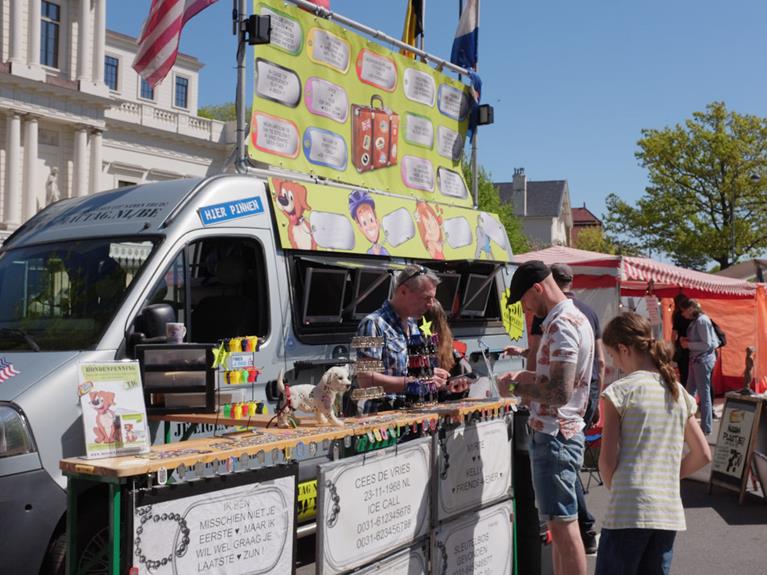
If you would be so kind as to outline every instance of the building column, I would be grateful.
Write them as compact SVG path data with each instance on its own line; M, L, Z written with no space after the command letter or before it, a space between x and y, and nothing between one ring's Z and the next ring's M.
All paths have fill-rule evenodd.
M106 9L105 4L106 0L95 0L95 16L93 34L92 33L94 43L93 52L93 60L92 79L95 84L104 84L104 78L105 42L106 20Z
M22 215L23 221L26 221L36 214L37 209L38 187L37 175L38 145L38 118L29 116L25 121L24 148L24 178L22 202Z
M41 1L33 1L29 3L28 28L28 53L27 62L30 67L40 67L41 35Z
M8 116L7 127L6 172L7 176L4 212L4 222L7 227L16 228L21 222L20 182L21 184L20 170L21 138L21 115L15 111Z
M24 0L12 0L11 5L11 25L10 30L11 34L10 53L9 62L21 64L23 61L22 57L23 43L23 32L25 28L23 25L22 13Z
M102 152L102 130L95 130L91 133L90 178L90 193L93 194L101 191Z
M74 154L74 196L79 197L87 195L88 191L86 186L87 182L88 166L87 143L87 129L84 127L77 127L75 131Z
M78 25L78 41L77 48L78 52L77 79L81 86L87 84L91 78L87 66L88 44L89 36L88 32L90 15L90 0L80 0L80 5Z

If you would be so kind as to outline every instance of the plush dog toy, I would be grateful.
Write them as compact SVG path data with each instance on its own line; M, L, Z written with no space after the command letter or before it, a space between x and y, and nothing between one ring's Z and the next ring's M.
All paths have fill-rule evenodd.
M289 418L294 411L314 412L318 423L322 425L327 424L329 419L332 425L340 427L345 424L338 419L334 411L335 401L338 394L342 394L347 391L351 383L347 367L335 366L326 370L317 386L307 384L288 386L284 384L282 371L278 377L277 386L281 398L277 410L277 426L283 428L290 427Z

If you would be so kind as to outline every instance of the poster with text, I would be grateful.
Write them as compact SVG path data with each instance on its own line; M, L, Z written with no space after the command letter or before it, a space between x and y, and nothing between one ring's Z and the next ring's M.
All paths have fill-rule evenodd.
M357 189L347 189L336 186L301 182L285 178L269 177L270 193L282 249L338 252L435 260L480 260L508 262L513 254L505 228L496 215L488 212Z
M425 200L469 206L473 203L460 168L472 99L466 85L425 64L406 57L335 23L315 16L290 4L275 0L255 0L254 13L271 17L271 42L255 47L254 74L254 93L248 150L251 158L269 165Z
M513 563L513 503L508 501L473 513L466 514L455 520L444 524L434 530L432 553L432 572L444 575L511 575Z
M87 458L112 457L110 456L145 453L150 450L148 423L144 400L139 363L135 361L110 361L94 363L81 363L78 367L78 393L80 400L84 430L86 454Z
M317 567L321 575L343 573L390 555L394 551L409 545L428 533L430 525L431 438L424 438L396 447L350 458L320 466Z
M133 564L143 573L158 575L200 575L213 573L227 575L292 574L294 565L294 534L296 478L294 465L292 473L265 480L225 487L227 483L244 481L246 474L181 485L175 488L186 488L189 496L162 501L147 497L138 497L133 519ZM216 483L217 489L211 490L210 485Z
M435 479L437 498L437 520L442 521L463 512L480 508L509 497L511 488L512 460L511 442L507 423L503 418L470 425L460 426L447 431L444 439L435 438L435 447L437 451L437 470L439 474Z
M755 403L728 399L721 419L718 437L712 464L712 472L726 476L734 480L734 484L739 485L744 471L753 427Z

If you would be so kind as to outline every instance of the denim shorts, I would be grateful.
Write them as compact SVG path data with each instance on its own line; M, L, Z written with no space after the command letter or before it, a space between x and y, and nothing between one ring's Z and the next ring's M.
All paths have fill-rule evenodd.
M536 502L540 517L546 521L556 520L569 521L577 519L578 511L576 492L576 481L582 465L584 448L584 436L581 431L571 438L566 440L560 432L556 436L534 431L530 439L530 457Z

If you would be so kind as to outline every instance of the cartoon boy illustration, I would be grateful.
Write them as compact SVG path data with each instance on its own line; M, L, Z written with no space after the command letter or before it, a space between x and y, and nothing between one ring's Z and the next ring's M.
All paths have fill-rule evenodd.
M348 200L350 215L356 222L360 230L367 240L372 243L371 247L367 250L367 254L389 256L388 251L381 245L380 238L381 226L376 213L376 207L374 201L367 191L360 190L354 190L349 196Z

